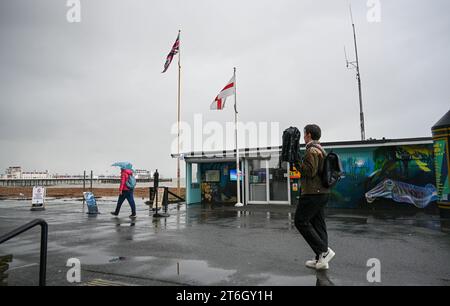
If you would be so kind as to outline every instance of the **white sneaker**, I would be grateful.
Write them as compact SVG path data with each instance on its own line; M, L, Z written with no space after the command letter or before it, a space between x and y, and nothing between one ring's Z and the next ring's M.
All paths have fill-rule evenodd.
M317 260L313 259L314 260L310 260L306 261L305 266L312 269L317 269ZM321 270L328 270L329 268L328 262L326 265L321 268Z
M328 248L328 250L326 253L322 253L318 261L317 260L316 269L319 270L325 270L329 268L329 264L328 264L333 258L335 256L335 252L330 248Z
M323 265L322 263L322 265L318 267L317 263L316 265L316 269L317 271L328 270L329 268L329 264L327 263Z
M317 260L315 259L311 260L306 261L305 266L309 268L316 269Z

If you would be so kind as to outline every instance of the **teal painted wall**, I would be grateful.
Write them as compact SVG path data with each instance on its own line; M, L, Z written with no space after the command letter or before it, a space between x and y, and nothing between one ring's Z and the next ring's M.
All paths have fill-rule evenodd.
M197 168L197 173L198 183L192 183L192 164L190 163L186 163L186 203L188 204L199 203L201 202L201 180L200 167Z

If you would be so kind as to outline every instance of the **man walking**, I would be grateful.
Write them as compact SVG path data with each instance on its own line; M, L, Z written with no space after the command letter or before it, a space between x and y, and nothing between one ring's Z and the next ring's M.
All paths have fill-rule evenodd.
M323 186L320 175L322 171L326 153L320 144L321 130L319 126L312 124L304 127L304 140L306 144L306 152L300 166L301 179L301 195L295 215L295 225L315 254L315 259L306 261L307 267L319 270L324 270L328 269L330 260L335 256L335 252L328 247L328 237L325 220L325 214L324 209L328 201L330 190Z

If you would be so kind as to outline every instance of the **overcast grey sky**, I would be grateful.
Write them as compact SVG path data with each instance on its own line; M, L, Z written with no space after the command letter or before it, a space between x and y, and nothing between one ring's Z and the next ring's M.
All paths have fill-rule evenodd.
M109 165L114 161L129 160L138 168L158 169L166 176L175 176L176 162L169 157L174 136L170 128L176 121L177 69L175 60L167 73L161 74L165 58L175 40L178 29L182 30L181 50L182 70L182 120L192 124L194 114L203 114L203 120L223 123L233 120L233 110L230 103L224 111L209 111L210 103L231 76L233 67L237 67L238 102L241 122L279 122L281 131L290 126L302 127L308 123L317 123L323 128L323 141L358 140L360 136L358 96L354 71L346 70L343 49L345 44L350 57L354 57L351 25L347 0L232 0L224 1L202 0L177 1L117 0L81 0L81 23L68 23L66 0L1 0L0 9L0 172L13 165L20 165L27 170L48 170L53 173L81 173L83 169L92 169L97 173L115 173ZM366 0L352 0L353 12L358 36L367 138L401 138L431 136L430 127L449 110L450 100L450 2L446 0L381 0L381 23L369 23L366 17L369 9Z

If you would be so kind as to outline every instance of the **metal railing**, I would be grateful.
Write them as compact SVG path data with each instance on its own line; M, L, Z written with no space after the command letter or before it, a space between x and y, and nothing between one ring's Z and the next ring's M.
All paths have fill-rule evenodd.
M41 233L40 254L40 261L39 282L39 286L46 286L46 274L47 252L48 230L48 225L46 221L42 219L36 219L23 225L8 233L0 237L0 244L1 244L25 232L38 225L42 226L41 227Z
M175 202L184 202L185 200L186 199L182 198L176 194L172 192L169 190L168 189L168 194L169 194L176 198L177 199L179 200Z

